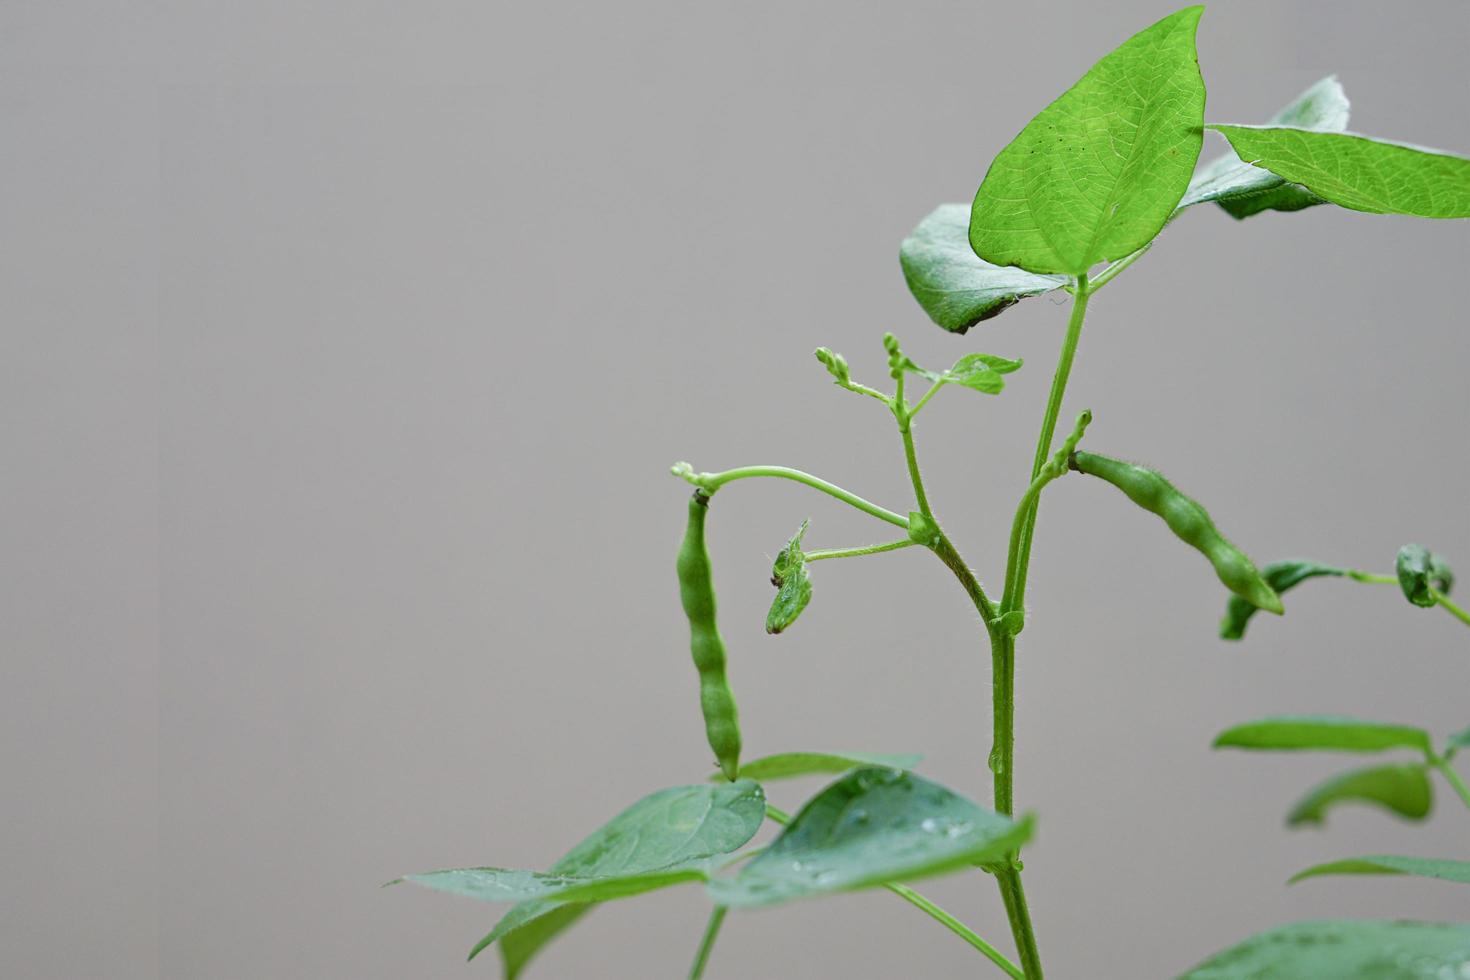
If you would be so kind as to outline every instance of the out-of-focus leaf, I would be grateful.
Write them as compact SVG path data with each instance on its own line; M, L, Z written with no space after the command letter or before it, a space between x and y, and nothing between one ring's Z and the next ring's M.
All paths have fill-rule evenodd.
M1256 935L1216 955L1181 976L1178 980L1434 980L1465 975L1470 969L1470 924L1377 920L1344 920L1291 923Z
M1433 807L1433 789L1423 764L1399 764L1360 769L1344 772L1316 786L1293 807L1287 818L1287 826L1298 827L1306 824L1323 825L1326 811L1340 804L1353 802L1375 804L1406 819L1423 820Z
M1260 573L1268 585L1279 595L1293 588L1298 584L1310 578L1322 576L1340 576L1346 574L1345 570L1306 560L1286 560L1267 564L1260 569ZM1238 596L1232 595L1227 602L1227 608L1220 625L1220 638L1236 640L1243 638L1247 623L1256 611L1256 607Z
M1422 728L1397 724L1367 721L1341 716L1318 715L1314 716L1280 716L1267 718L1233 727L1219 734L1212 745L1217 748L1228 747L1262 750L1321 750L1355 752L1374 752L1403 747L1428 753L1431 749L1430 736Z
M1309 878L1330 875L1402 875L1432 878L1460 884L1470 884L1470 861L1385 855L1372 855L1319 864L1297 873L1288 882L1293 883Z
M915 754L884 754L841 752L792 752L773 755L742 763L739 776L761 782L819 774L835 774L866 767L880 767L892 769L911 769L923 758ZM710 776L711 781L724 779L721 774Z
M1399 550L1396 560L1396 574L1403 593L1412 604L1422 607L1431 607L1437 604L1433 590L1448 594L1453 586L1453 573L1440 556L1417 544L1406 544Z

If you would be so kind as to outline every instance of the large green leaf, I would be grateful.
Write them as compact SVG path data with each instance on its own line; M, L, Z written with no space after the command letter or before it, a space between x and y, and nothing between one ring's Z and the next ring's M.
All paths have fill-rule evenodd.
M1440 980L1470 975L1470 924L1399 921L1341 920L1292 923L1258 934L1218 954L1181 976L1178 980Z
M1429 814L1433 801L1433 789L1423 764L1400 764L1357 769L1342 773L1316 786L1293 807L1287 818L1288 825L1294 827L1306 824L1323 825L1327 809L1350 802L1375 804L1409 820L1421 820Z
M994 160L974 200L968 238L977 255L994 265L1012 265L1034 273L1082 274L1100 261L1119 258L1147 244L1160 232L1187 189L1201 147L1205 91L1197 63L1195 33L1203 7L1190 7L1171 15L1132 37L1093 66L1076 84L1034 118Z
M713 880L708 887L715 903L740 907L766 906L801 898L920 878L1006 859L1031 837L1032 818L1015 821L986 809L912 773L883 768L865 768L847 774L813 797L769 847L733 877Z
M1345 570L1306 560L1287 560L1267 564L1260 569L1261 578L1279 595L1310 578L1322 576L1341 576L1346 574ZM1220 624L1219 634L1222 639L1242 639L1248 622L1256 612L1257 607L1242 598L1232 595L1228 600L1225 614Z
M925 218L901 244L900 259L905 279L912 294L934 323L946 330L962 334L978 322L994 317L1021 299L1059 289L1069 281L1063 276L1040 276L1011 267L993 265L977 257L969 242L970 205L943 204Z
M1355 134L1314 132L1295 128L1219 125L1209 127L1223 134L1239 156L1286 179L1339 206L1363 212L1400 214L1432 218L1470 218L1470 160L1440 151L1382 141Z
M507 976L512 978L538 950L588 910L588 903L622 897L689 880L704 880L714 871L714 859L732 853L752 838L765 818L765 794L757 782L743 780L716 784L673 787L653 793L627 808L571 849L544 874L492 868L461 869L408 876L404 879L427 887L491 901L520 900L470 953L471 958L498 940L506 940L505 956Z
M1427 753L1431 751L1430 736L1423 729L1399 724L1365 721L1348 717L1322 715L1318 716L1276 716L1236 726L1219 734L1212 745L1217 748L1228 747L1264 750L1325 750L1355 752L1375 752L1398 747L1416 749Z
M742 763L740 770L740 777L763 782L819 774L837 774L864 767L881 767L895 769L908 769L913 767L923 758L915 754L882 754L843 752L833 753L808 752L792 752L772 755ZM712 781L724 778L717 774L710 777Z
M1372 855L1320 864L1299 872L1289 880L1290 884L1313 877L1333 875L1403 875L1432 878L1460 884L1470 884L1470 861L1387 855Z
M1325 202L1299 185L1288 184L1276 174L1245 162L1232 150L1199 168L1179 205L1180 209L1212 200L1238 219L1266 210L1293 211ZM1343 132L1349 123L1349 103L1341 86L1333 75L1313 85L1275 115L1268 125L1331 132Z

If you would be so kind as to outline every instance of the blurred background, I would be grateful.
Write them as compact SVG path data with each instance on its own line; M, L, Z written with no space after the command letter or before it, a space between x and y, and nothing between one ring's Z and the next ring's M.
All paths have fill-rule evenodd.
M810 352L821 343L846 353L859 380L884 381L881 333L893 329L920 364L979 350L1027 360L1000 397L950 390L927 409L916 433L934 507L993 590L1066 317L1054 298L1033 299L958 338L932 327L907 294L896 261L900 239L937 203L969 200L994 153L1097 58L1172 8L1154 3L889 3L53 2L1 4L0 387L4 680L0 687L0 974L22 980L496 977L497 959L463 960L502 909L381 882L403 872L468 863L541 867L632 799L709 771L672 569L687 493L667 465L796 464L901 511L909 498L898 439L881 407L833 388ZM1269 712L1343 712L1455 730L1466 725L1470 642L1450 617L1409 607L1391 588L1314 581L1237 646L1214 638L1225 596L1206 564L1110 489L1063 479L1044 500L1019 663L1018 802L1042 821L1026 860L1028 890L1050 977L1165 978L1253 931L1295 917L1464 915L1459 895L1434 881L1283 881L1299 867L1343 855L1463 851L1466 816L1447 792L1425 829L1362 809L1335 812L1326 831L1286 831L1282 815L1305 787L1353 760L1210 753L1218 729ZM1399 544L1415 539L1470 567L1463 295L1470 226L1317 209L1238 222L1201 206L1093 304L1063 416L1094 410L1090 447L1159 465L1258 560L1299 555L1387 572ZM806 516L813 548L881 539L869 520L798 486L755 480L725 491L710 533L748 754L819 748L924 753L923 773L988 802L989 661L971 608L944 568L916 550L817 566L814 603L788 635L763 634L770 556ZM1212 3L1198 39L1212 121L1260 122L1322 75L1338 73L1352 101L1354 130L1470 152L1464 2ZM877 892L730 918L709 978L984 976L991 967L913 909ZM552 947L531 977L683 977L708 909L689 887L604 907ZM994 883L977 874L924 887L982 933L1010 947ZM820 784L773 784L772 799L791 809Z

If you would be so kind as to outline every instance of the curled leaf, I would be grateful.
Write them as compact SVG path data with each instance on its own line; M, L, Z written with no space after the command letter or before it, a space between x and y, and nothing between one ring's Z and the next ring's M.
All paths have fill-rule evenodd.
M1306 560L1286 560L1267 564L1260 571L1262 577L1278 595L1313 577L1346 575L1346 570ZM1227 602L1227 608L1221 621L1219 634L1222 639L1238 640L1243 637L1247 624L1257 608L1240 597L1232 595Z
M1422 607L1433 607L1437 602L1434 592L1448 593L1453 586L1453 573L1440 556L1417 544L1407 544L1399 550L1396 561L1396 573L1405 597L1413 604Z
M1292 808L1287 818L1287 826L1324 825L1326 812L1340 804L1349 802L1374 804L1408 820L1421 820L1428 816L1433 804L1433 789L1423 764L1397 764L1351 770L1337 775L1313 788Z
M779 634L794 622L809 602L812 594L812 586L806 566L806 557L801 548L801 542L809 526L809 521L803 521L802 525L777 556L773 564L771 582L778 589L766 619L766 631L770 634Z

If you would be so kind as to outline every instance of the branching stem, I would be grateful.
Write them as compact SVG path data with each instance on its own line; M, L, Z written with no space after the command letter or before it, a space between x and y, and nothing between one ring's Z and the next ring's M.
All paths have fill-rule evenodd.
M695 473L685 464L675 464L674 473L711 495L727 483L750 478L780 478L800 483L827 494L873 516L906 530L908 526L908 518L873 503L823 479L793 468L778 466L753 466L737 468L715 473Z

